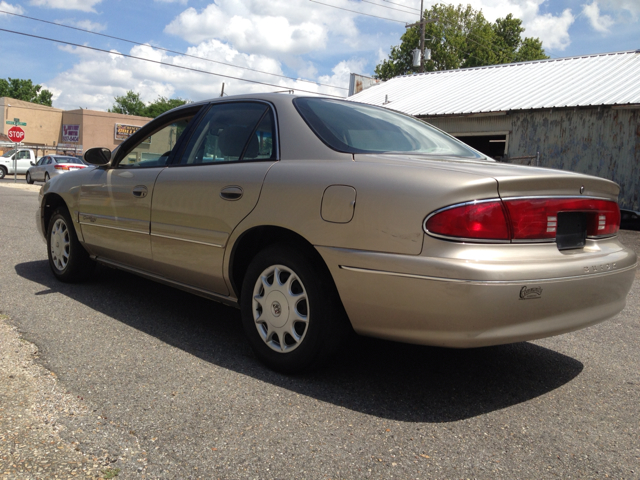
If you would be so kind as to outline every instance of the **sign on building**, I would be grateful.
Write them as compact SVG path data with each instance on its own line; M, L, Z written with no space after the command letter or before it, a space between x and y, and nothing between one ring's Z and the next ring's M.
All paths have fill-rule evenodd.
M348 96L351 96L364 90L381 83L380 79L369 77L353 73L350 73L350 80Z
M137 126L121 124L115 123L115 140L125 140L142 128L141 126Z
M62 138L63 142L71 143L75 143L79 141L79 135L80 125L63 125Z

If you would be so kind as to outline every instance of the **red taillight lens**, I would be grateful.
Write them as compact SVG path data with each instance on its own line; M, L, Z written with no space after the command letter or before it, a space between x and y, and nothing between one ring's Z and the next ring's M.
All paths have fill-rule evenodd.
M620 223L620 216L618 204L611 201L595 199L564 199L542 198L537 199L505 200L505 204L510 218L514 240L552 239L556 237L557 221L558 212L585 212L588 216L587 236L601 236L614 234L618 231Z
M53 167L57 170L68 170L68 166L66 165L56 165Z
M461 239L521 241L551 240L556 238L558 217L559 212L583 212L588 215L587 236L592 237L614 235L620 228L620 212L617 202L597 199L530 198L525 199L481 201L448 208L429 217L425 224L426 231L431 234Z
M429 233L451 237L473 239L504 240L508 241L510 237L507 223L501 201L500 200L467 204L444 210L430 217L426 223L426 229Z

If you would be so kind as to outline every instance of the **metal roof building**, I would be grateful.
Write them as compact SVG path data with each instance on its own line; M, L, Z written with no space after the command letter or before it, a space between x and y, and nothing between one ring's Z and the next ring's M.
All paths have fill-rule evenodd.
M383 106L422 118L499 160L558 168L596 175L614 180L621 185L620 203L623 208L640 210L640 80L640 50L638 50L434 72L397 77L352 96L349 100Z

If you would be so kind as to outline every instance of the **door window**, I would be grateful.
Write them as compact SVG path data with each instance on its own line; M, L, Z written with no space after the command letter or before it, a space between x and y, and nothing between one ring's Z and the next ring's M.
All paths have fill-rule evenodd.
M227 104L213 105L197 127L179 163L183 165L209 164L221 162L232 162L248 160L263 160L276 158L274 123L273 115L270 107L264 103L242 102L236 102Z
M30 159L30 152L28 151L19 151L17 157L18 160L25 159Z
M170 123L164 125L148 137L142 139L124 155L117 168L132 168L155 167L161 167L166 165L170 155L177 144L180 137L187 128L189 123L193 119L193 114L186 117L175 120Z

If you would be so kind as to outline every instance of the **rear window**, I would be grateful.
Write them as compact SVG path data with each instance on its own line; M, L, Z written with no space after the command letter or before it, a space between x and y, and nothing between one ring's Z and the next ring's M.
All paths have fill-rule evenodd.
M83 163L79 158L75 157L56 157L54 158L56 163L66 163L79 164L83 164Z
M482 155L459 141L415 118L378 107L336 100L320 98L298 98L293 101L299 113L319 138L332 149L347 153L390 153L440 155L482 159Z

